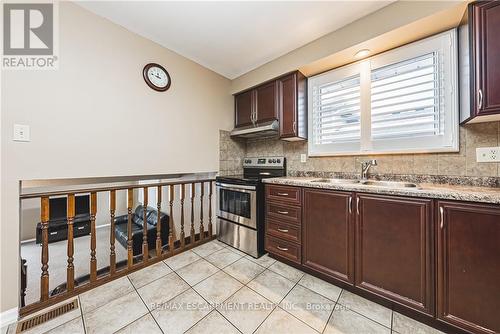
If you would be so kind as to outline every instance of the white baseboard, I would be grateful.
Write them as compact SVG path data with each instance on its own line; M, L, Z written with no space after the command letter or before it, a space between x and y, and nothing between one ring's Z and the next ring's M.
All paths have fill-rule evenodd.
M97 224L96 229L104 228L105 227L109 227L110 225L110 223L108 223L106 224L98 225Z
M18 308L13 308L4 312L0 313L0 328L2 328L16 322L18 319Z

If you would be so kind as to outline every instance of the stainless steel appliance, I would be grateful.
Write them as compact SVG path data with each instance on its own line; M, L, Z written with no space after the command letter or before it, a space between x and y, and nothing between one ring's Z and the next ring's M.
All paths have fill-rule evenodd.
M262 157L260 158L245 158L243 162L243 175L220 176L216 177L217 205L217 239L254 257L259 257L264 254L264 232L265 228L264 221L264 184L260 181L264 178L286 176L286 163L284 157Z

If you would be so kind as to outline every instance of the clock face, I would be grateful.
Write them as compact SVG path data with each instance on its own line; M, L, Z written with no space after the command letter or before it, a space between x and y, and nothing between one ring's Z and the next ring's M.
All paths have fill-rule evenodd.
M160 91L164 91L168 89L170 85L170 77L168 73L161 65L155 64L147 64L143 71L143 75L146 82L151 88Z

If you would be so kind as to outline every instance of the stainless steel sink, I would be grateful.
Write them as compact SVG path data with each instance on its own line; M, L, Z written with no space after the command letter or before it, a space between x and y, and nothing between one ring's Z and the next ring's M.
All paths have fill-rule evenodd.
M386 181L380 181L369 180L365 181L360 182L362 185L373 186L385 187L392 188L414 188L418 186L417 184L413 183L406 182Z
M345 179L323 178L321 179L317 179L310 182L324 183L341 184L355 184L360 182L359 180L351 179Z

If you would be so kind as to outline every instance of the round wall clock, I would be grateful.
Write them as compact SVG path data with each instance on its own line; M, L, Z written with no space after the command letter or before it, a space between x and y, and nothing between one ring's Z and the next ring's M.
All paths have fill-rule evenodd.
M144 67L143 72L143 77L148 86L153 89L157 91L166 91L170 87L171 83L171 79L166 69L162 66L158 64L154 63L149 63Z

